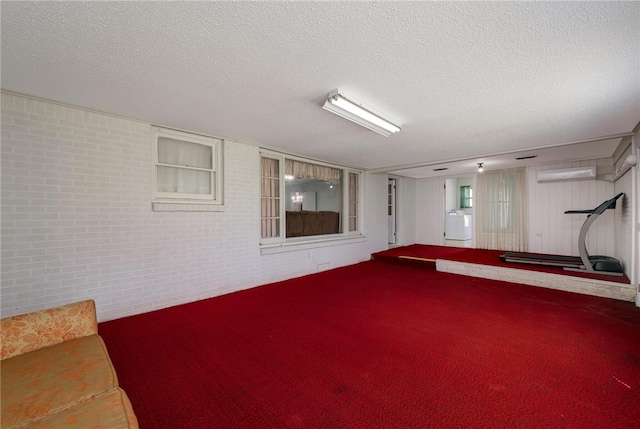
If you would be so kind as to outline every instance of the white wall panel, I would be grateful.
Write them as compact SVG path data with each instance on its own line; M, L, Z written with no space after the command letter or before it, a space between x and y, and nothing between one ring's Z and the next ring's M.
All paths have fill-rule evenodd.
M565 211L593 209L606 200L615 196L613 183L599 180L544 183L536 183L536 171L596 165L603 167L610 164L608 160L592 160L577 162L561 163L530 167L526 169L528 193L529 252L578 256L577 244L580 228L586 219L586 215L578 214L564 214ZM587 239L587 247L591 255L600 254L614 256L614 225L615 213L608 209L591 227Z
M402 228L403 232L403 245L416 244L416 190L417 180L412 178L403 178L402 181L403 191L403 199L405 208L402 214L403 224Z
M632 196L631 201L634 206L632 209L632 220L633 224L632 229L635 237L631 251L631 260L635 267L631 272L631 276L632 283L637 287L636 305L640 308L640 161L632 170ZM632 151L640 160L640 130L637 130L635 135L632 138Z
M640 307L640 206L640 165L636 165L629 170L615 182L615 193L625 192L625 197L616 211L615 235L616 239L616 256L624 265L627 276L631 278L631 283L636 287L637 295L636 304ZM630 144L622 154L616 163L618 167L623 163L627 156L634 154L640 155L640 130L632 138Z
M398 242L396 244L404 246L416 243L416 179L405 177L390 176L396 179L397 219L398 228L397 233Z
M422 244L442 245L444 242L444 216L445 212L444 199L444 187L445 179L441 177L418 179L416 183L416 242Z
M631 263L633 240L632 206L631 202L632 190L632 172L630 169L626 174L619 178L615 183L615 191L616 195L621 192L625 193L625 197L618 201L617 207L615 211L615 229L616 251L613 256L617 258L621 261L627 272L631 268Z

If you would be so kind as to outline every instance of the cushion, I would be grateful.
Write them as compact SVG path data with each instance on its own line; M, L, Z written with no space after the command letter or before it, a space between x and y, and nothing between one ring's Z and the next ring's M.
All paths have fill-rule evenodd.
M0 358L3 359L80 337L90 335L97 334L97 324L95 304L94 300L86 300L54 308L6 318L0 321L0 339L1 346Z
M321 211L323 224L322 229L322 234L331 234L338 233L339 229L340 217L338 212L328 211Z
M119 388L117 388L102 394L89 401L64 410L52 416L29 425L25 428L32 429L48 429L71 428L83 429L90 428L108 428L112 429L119 428L138 428L138 423L128 398L125 392Z
M43 348L1 361L1 428L21 426L68 407L73 404L87 400L118 386L118 380L102 339L97 335L91 335Z
M303 236L319 235L323 234L323 221L322 223L323 215L319 212L310 211L304 212L303 225L304 229Z
M286 237L295 237L302 236L304 232L303 221L303 215L301 212L287 211L286 214Z

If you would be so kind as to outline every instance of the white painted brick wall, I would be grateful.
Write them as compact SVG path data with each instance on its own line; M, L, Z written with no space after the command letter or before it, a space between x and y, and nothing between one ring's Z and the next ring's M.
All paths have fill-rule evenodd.
M261 255L259 245L259 148L226 140L224 150L224 188L225 210L221 212L152 212L151 207L151 130L150 124L2 92L2 217L1 310L4 317L89 298L96 299L100 321L136 314L248 288L274 281L313 273L320 269L338 267L370 259L370 253L386 249L386 175L365 175L364 220L366 240L323 246L308 246L282 253Z

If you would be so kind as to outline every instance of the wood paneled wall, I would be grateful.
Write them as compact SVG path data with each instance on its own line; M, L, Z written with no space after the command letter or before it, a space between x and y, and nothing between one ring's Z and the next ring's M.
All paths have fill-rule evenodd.
M582 225L586 219L586 215L564 215L565 210L574 210L593 209L606 200L613 197L616 191L612 182L598 180L537 183L537 170L549 170L596 165L599 171L612 171L611 159L600 159L578 162L558 163L527 167L528 217L528 242L529 252L578 256L578 236ZM445 178L428 178L416 180L416 243L439 245L443 243L444 184ZM587 247L590 253L618 257L614 244L616 240L616 234L614 226L617 213L613 210L608 210L591 226L587 239ZM623 208L625 204L619 204L617 210Z
M610 159L551 164L527 168L528 216L528 243L530 252L578 256L578 236L582 225L586 219L586 215L563 213L568 210L576 210L593 209L606 200L614 196L614 183L601 180L573 181L546 183L537 183L536 177L539 170L549 170L596 165L600 170L612 165ZM614 244L615 240L614 223L616 214L612 210L608 210L590 227L587 239L587 249L592 256L596 254L614 256L615 252Z

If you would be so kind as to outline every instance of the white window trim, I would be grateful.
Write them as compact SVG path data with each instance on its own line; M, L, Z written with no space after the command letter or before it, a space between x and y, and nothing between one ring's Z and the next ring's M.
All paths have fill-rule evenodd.
M279 160L280 188L280 237L260 238L260 245L261 249L288 248L295 246L304 246L318 244L332 241L349 239L364 238L363 217L363 200L364 176L363 171L335 164L328 163L302 157L261 149L259 158L265 157ZM341 223L343 232L335 234L286 238L286 228L285 193L285 185L284 171L285 159L299 161L339 169L343 172L342 187L342 198ZM349 221L348 209L349 205L348 197L349 173L354 173L358 175L358 229L354 231L348 231Z
M271 237L261 238L262 230L260 233L260 242L261 246L276 245L283 243L286 233L286 218L284 194L284 188L285 184L284 173L285 169L284 162L284 155L273 152L260 150L259 160L264 157L278 160L280 198L279 205L279 213L280 217L279 224L280 237ZM262 180L262 173L261 162L258 166L260 173L260 180ZM262 198L261 183L260 186L260 205L262 202ZM262 223L262 212L260 212L260 220Z
M265 255L283 253L293 251L297 251L325 247L358 243L367 241L367 238L363 235L356 235L346 236L343 234L331 234L333 235L314 236L319 238L296 242L290 242L274 244L267 244L259 246L261 255Z
M344 201L343 203L345 208L344 218L346 223L344 224L347 231L343 232L348 236L358 236L363 235L361 231L363 230L362 224L363 218L362 202L363 192L364 176L363 171L346 168L344 170L343 176L346 176L346 182L343 186L343 191L347 195L343 195ZM354 231L348 231L349 227L349 197L348 193L349 189L349 173L353 173L357 175L357 216L356 220L357 224L357 229Z
M152 207L154 211L223 211L223 180L223 140L211 137L157 127L152 127L152 139L153 143L152 158ZM204 169L212 172L212 189L213 193L208 195L196 194L176 194L157 191L157 176L158 166L163 166L158 161L158 137L165 137L212 147L212 169ZM219 206L217 208L203 209L203 205Z

